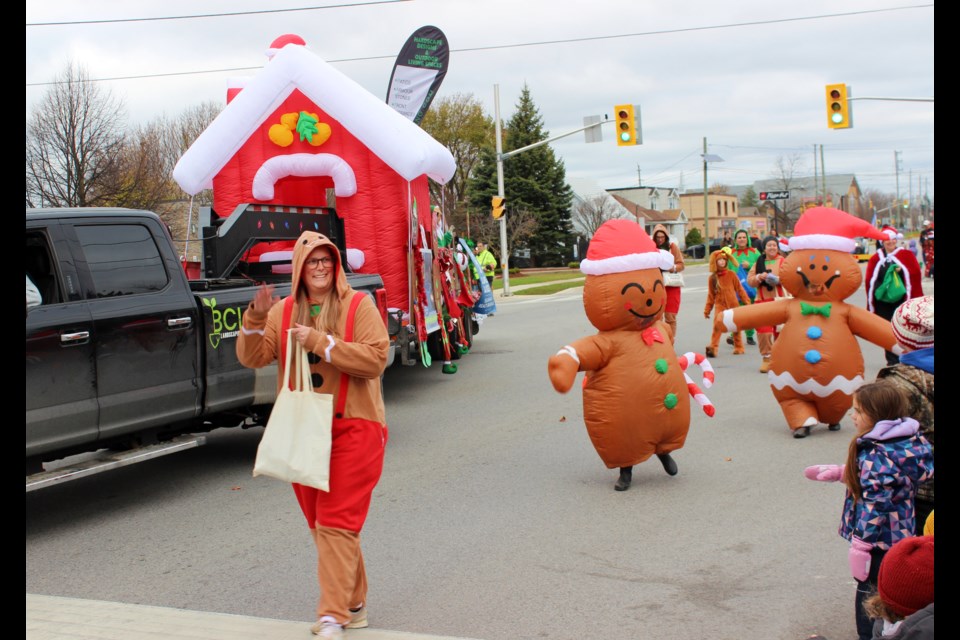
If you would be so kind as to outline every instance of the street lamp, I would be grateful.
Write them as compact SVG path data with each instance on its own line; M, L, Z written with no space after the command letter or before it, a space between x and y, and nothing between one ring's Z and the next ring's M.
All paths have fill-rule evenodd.
M724 159L716 155L707 153L707 140L705 136L703 139L703 152L701 155L703 159L704 195L704 257L708 256L710 247L709 238L709 217L708 194L708 183L707 170L709 162L722 162Z

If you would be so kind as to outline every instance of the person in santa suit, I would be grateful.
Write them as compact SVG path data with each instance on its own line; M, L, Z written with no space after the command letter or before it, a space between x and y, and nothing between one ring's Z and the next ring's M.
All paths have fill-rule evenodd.
M922 285L922 273L915 255L906 248L898 246L898 239L903 237L893 226L886 225L881 228L881 232L887 236L867 263L865 283L868 310L887 320L891 320L895 311L905 300L923 296ZM905 289L905 294L897 300L881 300L877 295L878 286L882 283L890 268L898 270ZM887 366L899 363L899 356L889 351L885 351Z
M923 253L923 260L925 275L930 278L934 278L934 222L924 221L924 229L920 235L920 242Z

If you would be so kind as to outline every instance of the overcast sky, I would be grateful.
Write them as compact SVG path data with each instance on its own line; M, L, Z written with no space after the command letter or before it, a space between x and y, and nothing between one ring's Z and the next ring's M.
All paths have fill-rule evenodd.
M69 62L79 63L127 106L127 126L169 116L204 101L224 102L227 78L252 75L267 61L264 52L275 37L291 32L304 37L310 49L383 100L395 59L410 33L431 24L445 32L451 51L449 69L438 96L472 92L494 114L494 85L499 85L501 117L509 120L525 82L552 137L583 127L584 116L612 114L615 103L641 104L643 145L617 147L611 123L603 126L603 142L587 144L581 132L551 143L556 154L564 160L568 175L593 179L603 187L655 186L703 189L703 138L722 162L710 164L708 182L740 185L774 177L777 158L800 154L804 175L812 175L821 144L827 173L855 173L862 190L896 193L898 175L901 196L934 194L934 103L863 99L852 103L854 128L834 131L826 127L824 85L847 83L853 97L934 98L934 10L932 2L903 0L733 0L634 0L581 2L550 0L413 0L376 3L372 0L230 0L99 1L29 0L26 4L26 116Z

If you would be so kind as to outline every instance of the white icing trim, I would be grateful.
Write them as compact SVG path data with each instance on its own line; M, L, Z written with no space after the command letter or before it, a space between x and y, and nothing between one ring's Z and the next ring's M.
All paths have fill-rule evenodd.
M328 341L328 345L324 351L324 358L327 363L331 363L331 351L334 347L336 343L335 342L334 337L328 334L327 337Z
M578 366L580 365L580 361L577 354L575 349L571 345L566 345L558 351L556 355L562 355L564 354L569 356L577 362Z
M587 275L603 275L655 268L666 270L672 269L674 265L674 258L671 252L662 250L631 254L592 260L587 258L582 261L580 265L581 272Z
M844 251L843 252L851 253L857 245L852 238L823 234L808 234L788 238L788 250L818 249Z
M265 335L265 331L262 329L247 329L241 325L241 331L243 335L251 335L256 334L261 336Z
M839 390L846 395L852 395L854 391L864 384L864 378L859 374L850 380L838 375L826 385L810 378L799 383L790 372L784 372L780 374L775 374L771 371L769 375L770 385L779 390L788 388L802 394L811 394L823 398Z
M733 320L733 309L727 309L723 311L721 316L724 326L727 331L735 331L737 328L735 323Z

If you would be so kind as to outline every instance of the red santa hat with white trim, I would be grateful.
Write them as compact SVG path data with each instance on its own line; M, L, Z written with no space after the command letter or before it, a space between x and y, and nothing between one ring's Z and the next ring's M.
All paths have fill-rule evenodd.
M805 211L796 223L793 236L780 241L790 250L819 249L852 252L856 246L856 238L862 237L879 240L889 239L887 234L864 220L838 209L827 207L814 207Z
M275 54L283 47L289 45L307 46L304 39L298 35L294 34L284 34L275 39L265 53L268 59L272 59Z
M653 240L640 225L633 221L622 219L615 219L604 222L591 238L586 257L580 264L581 271L587 275L603 275L649 269L671 269L674 265L674 257L669 251L659 250Z
M881 232L887 236L884 240L890 240L903 239L903 235L894 227L890 225L885 225L881 228Z

